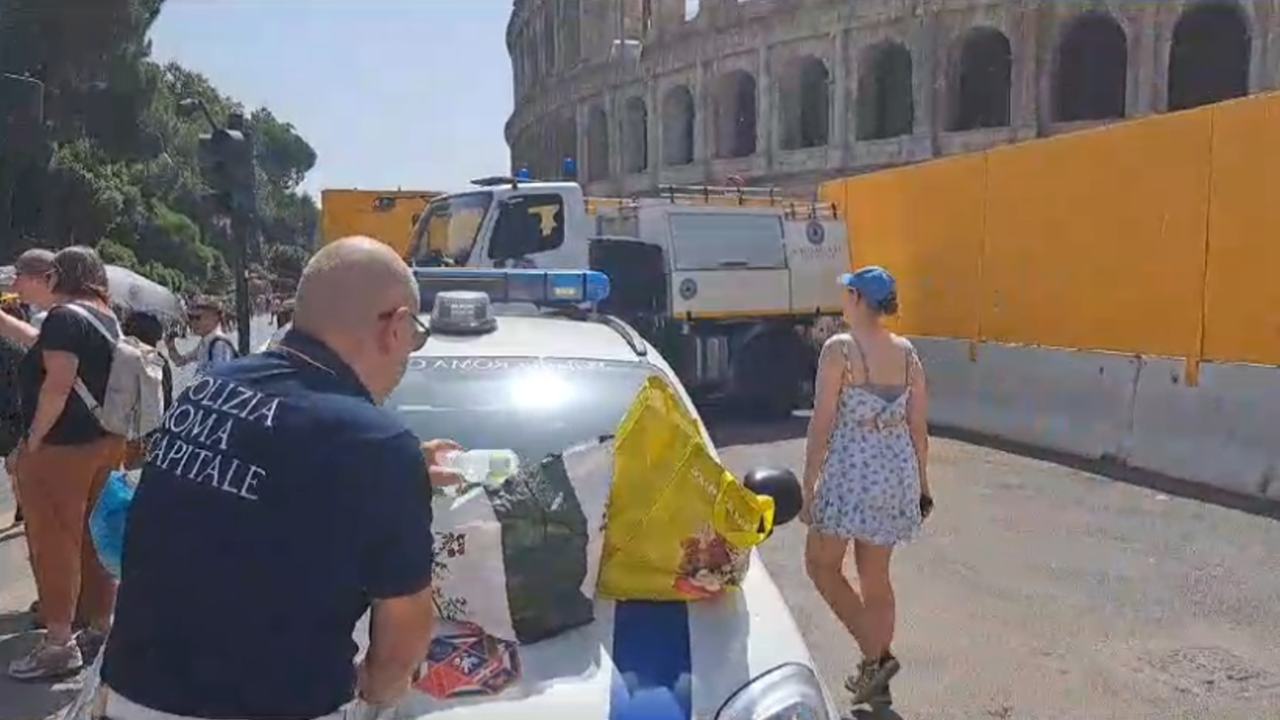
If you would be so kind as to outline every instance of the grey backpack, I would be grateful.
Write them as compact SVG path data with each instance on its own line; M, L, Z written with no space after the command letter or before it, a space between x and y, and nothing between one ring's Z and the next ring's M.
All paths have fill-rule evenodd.
M88 322L112 344L113 353L104 400L100 404L78 376L73 388L105 431L131 439L140 438L159 428L163 421L163 374L164 360L159 351L132 337L120 335L118 340L91 311L74 303L61 305L75 312Z

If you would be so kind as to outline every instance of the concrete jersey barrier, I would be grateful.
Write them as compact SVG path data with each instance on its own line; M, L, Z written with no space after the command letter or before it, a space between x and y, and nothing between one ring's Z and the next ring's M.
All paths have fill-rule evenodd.
M969 341L932 338L914 338L930 382L930 422L1093 459L1111 459L1135 467L1245 495L1280 499L1280 368L1259 365L1203 363L1198 387L1188 387L1183 377L1184 361L1170 358L1148 358L1110 353L980 343L971 361Z

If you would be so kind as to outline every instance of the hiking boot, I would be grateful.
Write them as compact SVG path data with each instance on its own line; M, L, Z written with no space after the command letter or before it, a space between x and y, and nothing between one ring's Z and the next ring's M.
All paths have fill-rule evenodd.
M889 683L886 682L883 687L883 690L867 699L866 704L874 709L879 708L887 708L893 705L893 698Z
M84 664L92 664L105 644L107 637L107 633L91 629L87 629L77 634L76 639L76 644L80 650Z
M891 655L887 654L879 660L864 660L859 666L859 673L846 679L845 686L848 691L853 694L853 704L858 705L871 702L872 698L877 698L877 704L881 695L887 694L889 681L900 671L900 663Z
M48 642L46 637L28 654L11 662L8 669L9 677L19 680L36 680L61 678L77 673L84 665L82 654L74 640L64 645L58 645Z

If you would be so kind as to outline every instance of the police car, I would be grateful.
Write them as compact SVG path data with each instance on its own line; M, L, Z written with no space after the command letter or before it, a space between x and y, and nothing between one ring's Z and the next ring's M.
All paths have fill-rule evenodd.
M694 407L671 368L651 345L626 324L591 309L609 293L608 276L588 271L417 269L431 334L425 346L410 358L404 380L387 402L421 438L449 437L467 448L509 448L523 458L547 456L588 438L612 435L644 382L654 374L668 380L696 418ZM543 641L518 647L520 678L496 695L443 700L413 691L390 715L397 719L464 720L475 718L586 720L835 720L838 716L814 669L813 661L781 594L757 555L739 590L714 599L687 603L626 602L597 598L594 622ZM66 717L79 717L87 702L80 701ZM367 616L355 635L363 648Z
M421 270L417 271L426 307L433 306L430 340L411 360L404 380L388 402L421 438L450 437L469 448L511 448L521 457L542 457L588 438L612 434L647 378L663 376L683 397L691 413L697 414L673 371L655 349L626 324L588 309L609 294L608 277L590 271ZM493 697L441 702L416 692L397 710L396 717L537 719L552 718L626 719L818 720L838 717L815 672L813 662L787 606L760 559L755 556L740 592L731 592L718 599L687 603L641 603L598 599L593 624L519 649L521 674L518 686Z

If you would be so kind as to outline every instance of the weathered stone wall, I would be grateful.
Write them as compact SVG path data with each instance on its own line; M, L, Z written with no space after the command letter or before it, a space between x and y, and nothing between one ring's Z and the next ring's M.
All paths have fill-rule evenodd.
M529 167L538 177L560 177L564 157L574 157L580 178L594 194L637 194L667 183L723 183L729 176L805 191L824 179L1044 136L1280 86L1280 0L700 0L697 14L686 20L686 0L516 0L507 34L515 81L515 109L506 127L514 168Z

